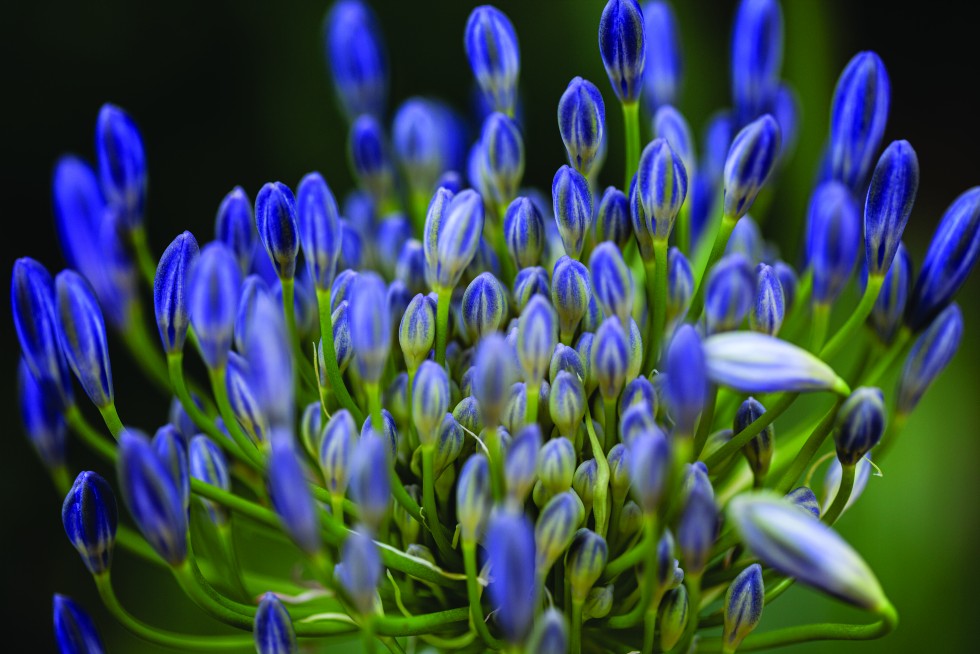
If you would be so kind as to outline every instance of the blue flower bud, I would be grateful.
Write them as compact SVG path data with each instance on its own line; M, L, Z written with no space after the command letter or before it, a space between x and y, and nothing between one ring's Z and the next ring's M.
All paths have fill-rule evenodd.
M268 284L258 275L247 276L242 283L234 325L234 347L240 352L244 352L249 333L253 330L253 321L260 296L266 301L271 301L273 296Z
M667 268L668 274L666 312L666 320L668 324L681 319L687 314L694 291L694 284L693 275L690 264L687 259L677 247L671 247L668 253L668 264Z
M100 307L91 288L82 276L71 270L65 270L57 275L55 282L60 321L59 340L67 362L92 402L101 409L114 404L114 394L105 325Z
M368 190L373 198L380 202L384 201L391 192L393 183L393 167L382 126L375 115L363 114L358 117L351 126L348 141L348 149L352 167L362 186Z
M349 308L349 316L351 339L356 364L360 375L367 383L377 383L380 379L388 358L391 342L391 318L386 308L387 290L383 281L377 274L370 272L358 274L351 293Z
M274 593L268 592L263 595L258 605L255 615L253 629L256 650L258 654L298 654L299 650L294 627L290 616L284 605Z
M277 275L282 279L290 279L294 278L300 243L297 220L296 202L292 192L286 185L280 182L265 184L256 196L255 205L255 219L258 232L267 252L275 267Z
M555 174L552 185L553 207L556 220L566 254L577 261L585 244L585 238L591 228L593 212L593 202L589 183L583 175L568 165L563 165Z
M679 521L676 534L677 542L684 564L685 571L691 574L700 574L707 564L717 533L719 521L712 488L706 476L689 474L686 484L690 486Z
M559 318L559 329L563 341L568 343L586 312L591 291L590 278L587 268L582 264L566 255L560 258L554 268L552 275L551 298Z
M906 140L891 142L879 159L871 180L864 211L864 221L866 253L868 267L870 274L883 274L889 269L898 248L914 202L919 182L919 166L916 153Z
M689 617L689 602L687 588L682 585L665 593L658 611L658 620L660 635L660 647L662 651L669 651L679 642L685 631Z
M643 9L646 44L646 58L643 78L644 82L643 92L649 112L653 113L662 105L674 105L679 100L683 69L683 63L677 22L673 10L668 2L656 0L646 3Z
M367 5L359 0L342 0L333 6L326 18L325 31L326 56L331 72L335 93L342 109L350 120L364 113L379 116L383 114L388 92L388 65L381 32L375 17Z
M651 227L652 221L645 210L641 198L638 182L638 175L634 175L631 181L628 195L631 224L641 258L648 261L654 257L653 242L653 233Z
M757 483L761 483L768 473L772 461L774 446L774 425L769 424L743 447L742 451ZM737 434L743 431L753 422L762 416L766 411L765 407L753 397L749 397L741 404L736 412L732 431Z
M773 336L777 336L782 324L786 311L783 289L776 272L772 267L765 264L759 264L757 271L757 279L754 304L749 315L749 322L753 330Z
M200 254L198 244L190 232L185 231L175 239L165 251L160 260L154 282L154 307L157 324L164 349L168 354L182 351L189 322L187 302L187 282L190 268Z
M708 276L705 297L705 315L709 331L714 333L738 329L752 309L756 291L756 279L749 261L739 253L725 255L711 270Z
M627 383L623 390L620 400L619 408L621 414L634 405L640 405L650 416L655 417L658 411L659 399L654 388L652 383L645 377L640 376Z
M343 496L347 487L352 456L357 436L357 430L355 422L349 412L345 409L340 409L333 414L325 426L320 439L317 459L325 481L325 486L334 496Z
M531 628L537 603L538 578L535 566L535 536L530 523L523 514L504 511L492 514L488 524L485 545L492 578L488 590L492 605L497 608L494 614L495 620L508 641L514 643L521 642Z
M629 201L624 193L614 187L610 186L605 189L598 205L596 220L594 226L594 238L595 242L611 241L621 250L626 248L633 235L630 219Z
M610 472L610 483L613 493L613 501L621 503L625 497L630 487L631 482L630 473L631 456L628 447L622 443L616 443L609 451L606 456Z
M534 203L526 197L519 197L510 204L505 214L503 227L506 240L509 251L514 260L520 268L526 268L537 265L540 259L544 245L545 231L543 218Z
M591 353L592 359L592 368L597 380L600 392L605 400L616 400L625 383L630 362L630 344L627 336L619 319L614 317L605 319L596 334Z
M699 171L705 173L704 177L709 180L711 187L721 186L724 174L724 169L730 147L734 139L736 132L735 120L730 111L719 111L712 115L705 127L703 142L703 151Z
M667 401L678 432L691 435L707 398L708 389L709 359L700 338L694 328L688 325L682 325L675 333L668 348L666 357L667 385L666 389Z
M552 494L564 492L571 488L576 466L576 455L573 443L566 437L558 437L547 441L537 454L536 466L538 478L544 487Z
M552 380L548 401L551 419L561 434L567 438L573 438L585 414L587 398L582 378L562 369Z
M820 185L815 191L809 204L806 251L813 276L813 301L829 305L837 298L849 279L856 263L860 238L860 225L857 207L848 189L838 182L830 182Z
M708 375L713 383L729 386L746 393L799 392L830 390L842 394L850 393L847 384L824 362L801 348L777 338L753 332L730 332L709 336L704 343L704 358Z
M484 335L498 331L503 326L508 314L507 294L503 286L492 273L481 273L468 286L463 295L461 309L462 319L468 333L473 341L477 341Z
M212 243L202 248L200 256L190 271L188 283L188 309L204 361L210 368L219 369L225 365L235 329L235 323L238 312L241 287L241 274L232 252L223 243Z
M319 529L320 525L317 505L307 485L307 472L296 451L289 434L284 432L277 432L270 437L271 447L268 463L268 491L275 511L279 517L285 531L299 548L308 554L313 555L320 551L322 544Z
M418 294L411 301L405 311L399 327L399 343L403 352L408 370L415 370L428 356L433 346L435 339L436 308L434 302L426 296Z
M514 199L523 176L525 159L523 138L520 129L515 121L502 113L493 113L485 120L480 138L481 170L485 187L489 192L489 196L498 207L506 206Z
M922 330L947 306L964 282L980 256L980 187L975 187L960 195L947 210L934 234L915 285L906 314L906 322L913 331Z
M635 405L626 408L621 415L619 423L619 429L621 441L629 446L637 436L643 434L650 432L661 432L655 421L655 415L645 406L639 405Z
M888 271L884 278L882 286L870 316L870 321L875 330L878 337L883 343L889 344L893 341L901 326L912 284L912 262L903 244L899 242L896 252Z
M56 593L53 598L53 615L55 636L61 654L105 654L106 650L91 618L81 607L68 597Z
M551 607L543 611L535 621L532 631L527 640L526 651L542 654L567 654L569 638L567 621L558 608Z
M226 491L231 491L231 482L228 462L224 454L216 443L203 434L198 434L191 439L188 452L190 478L196 479ZM228 510L223 506L202 498L201 500L213 522L220 525L226 524L228 520Z
M882 609L888 602L878 581L863 559L833 530L785 499L762 493L738 495L729 502L728 514L748 548L767 566L851 604L873 611Z
M481 535L491 508L489 469L487 458L483 455L478 453L469 457L460 472L456 494L456 507L463 543L472 543Z
M520 55L517 37L513 26L507 16L498 9L489 5L484 5L473 10L467 21L464 36L465 51L477 82L492 110L512 115L516 106L518 77L520 70Z
M431 283L447 288L453 288L475 255L482 235L484 222L484 208L482 199L475 191L466 190L455 196L440 188L430 203L426 221L423 245Z
M293 357L289 343L289 336L280 307L268 298L259 297L253 319L253 327L247 335L244 352L251 370L250 383L261 408L268 419L270 426L293 430L295 411L293 379Z
M368 535L358 532L351 532L342 546L340 563L336 566L335 575L356 609L364 616L371 614L374 606L378 587L384 570L377 545Z
M120 108L106 103L100 110L96 130L96 151L100 183L107 202L117 208L122 226L128 230L137 227L142 221L144 209L147 183L147 169L143 142L138 127L129 115Z
M854 465L864 457L880 440L885 428L885 408L883 394L879 388L860 387L855 389L843 404L837 414L835 440L838 460L845 465Z
M25 432L43 464L49 469L54 469L64 465L65 461L66 425L59 406L59 398L46 393L30 371L25 359L21 358L18 367L18 399L22 422Z
M317 289L326 290L330 288L334 278L342 243L341 229L336 201L327 184L319 173L313 172L305 176L299 186L296 201L296 216L299 234L307 266Z
M559 372L564 371L569 372L572 376L581 380L585 379L586 374L585 367L581 358L578 353L574 348L559 343L556 344L549 368L549 379L554 383Z
M541 295L546 298L550 297L548 273L544 268L536 267L525 268L518 272L513 284L513 292L512 296L515 304L515 311L522 312L532 298L536 295Z
M688 123L682 114L672 106L664 105L657 109L653 119L653 131L656 138L665 140L674 154L681 159L683 169L689 177L695 174L695 165L697 154L693 138Z
M896 411L901 415L906 415L912 411L933 382L949 363L957 351L962 337L963 327L962 313L955 302L942 311L922 333L913 346L907 358L900 377L897 393Z
M188 517L178 485L165 464L159 457L146 438L128 431L123 431L119 438L117 473L124 502L143 536L162 559L174 566L182 564L187 555Z
M338 270L350 271L359 270L362 266L363 259L365 255L363 238L354 227L341 219L341 250L337 265Z
M494 426L498 424L511 388L517 380L516 358L513 349L503 336L497 333L485 335L478 344L474 362L473 395L480 404L481 412L487 425Z
M184 438L176 428L168 424L158 429L151 440L151 444L159 459L166 467L178 490L185 510L189 507L190 495L190 483L187 444Z
M792 491L784 497L800 509L811 514L816 518L820 517L821 510L820 505L813 491L805 485Z
M361 518L372 529L378 529L386 518L390 500L390 481L387 473L394 448L394 440L380 436L371 427L368 419L351 456L349 467L349 487L351 496L358 506Z
M604 9L600 21L598 34L600 54L613 89L622 104L631 103L638 99L642 88L642 78L646 57L646 44L643 14L637 0L610 0Z
M626 324L630 317L633 305L633 287L630 272L617 246L610 242L605 242L598 245L593 251L589 260L589 268L592 280L592 287L606 315L618 317L622 324Z
M745 216L734 226L725 250L725 254L741 253L753 266L763 258L765 244L758 226L750 216Z
M783 20L778 0L742 0L735 17L731 53L733 98L739 123L744 124L754 119L771 108L777 92L783 53Z
M257 234L253 214L252 204L247 194L240 186L236 186L225 196L219 206L215 221L215 239L224 243L234 254L243 275L247 274L257 239Z
M445 470L455 462L462 453L464 442L464 434L462 429L451 413L445 413L440 424L436 436L434 463L435 474L438 479Z
M822 506L814 499L818 518L821 511L825 513L829 510L839 490L843 474L843 469L839 459L834 459L829 466L825 475L822 488ZM842 513L847 511L862 495L872 472L873 466L870 453L857 462L853 484L849 495Z
M637 173L636 191L646 222L646 230L655 238L666 239L672 230L676 217L687 194L688 182L687 172L681 158L664 138L657 138L645 147L641 156Z
M733 580L726 593L723 605L724 627L723 639L726 647L734 653L744 638L758 625L762 614L765 593L761 565L752 563Z
M404 102L395 114L392 130L394 151L411 189L419 193L429 194L440 176L451 165L447 160L446 142L447 135L444 131L448 114L447 110L436 102L418 97L413 97Z
M579 496L570 489L553 496L542 509L535 524L534 539L536 547L535 565L539 575L545 576L553 565L570 545L579 526L585 518L585 508Z
M434 445L438 436L438 430L449 408L450 392L449 380L444 368L431 361L424 361L419 368L414 380L412 402L412 415L419 437L420 442L424 445Z
M110 566L118 521L116 501L110 486L103 478L94 472L86 471L78 475L64 501L62 509L62 519L66 534L92 575L99 575L108 570Z
M426 272L426 266L423 247L420 240L412 238L404 242L398 255L394 270L394 275L396 279L404 283L409 292L414 294L427 292L428 286L425 278Z
M774 167L779 154L781 137L779 127L774 118L768 113L746 125L735 137L727 154L724 169L724 213L731 219L737 220L748 213L757 195L767 180Z
M523 371L525 380L530 383L540 383L548 372L558 339L558 316L555 310L545 297L537 295L530 300L518 319L517 344L517 356Z
M253 384L254 376L248 361L236 353L231 353L228 362L226 378L226 390L234 417L242 429L249 437L253 443L257 444L266 440L269 427L269 421L257 397Z
M536 466L542 442L541 429L537 423L532 423L516 433L509 446L505 457L504 468L504 476L506 481L508 497L517 505L522 505L527 496L531 491L537 476Z
M666 489L670 471L671 459L670 447L666 438L660 430L649 430L636 435L627 444L629 452L628 460L632 494L640 508L648 515L652 515L658 510Z
M605 127L605 108L601 94L594 84L580 77L575 77L569 83L558 103L558 119L559 131L567 153L569 162L577 171L587 176L591 170L602 140Z
M886 128L890 99L890 84L886 69L878 55L872 52L860 52L848 62L837 83L831 108L830 161L833 179L844 184L855 193L861 193Z

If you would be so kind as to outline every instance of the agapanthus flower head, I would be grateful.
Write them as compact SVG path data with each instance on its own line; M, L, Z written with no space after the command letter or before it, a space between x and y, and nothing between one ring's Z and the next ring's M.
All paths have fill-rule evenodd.
M724 626L723 638L732 652L740 645L742 641L758 624L762 615L765 591L761 565L752 563L731 582L726 592L723 606Z
M292 279L295 275L296 266L300 245L299 229L297 219L296 200L291 189L281 182L265 183L255 198L255 217L258 233L280 279Z
M643 149L637 173L637 194L645 216L647 230L654 238L666 239L672 230L677 215L687 195L688 181L687 171L681 157L665 138L656 138Z
M531 524L523 514L506 511L499 511L492 514L488 522L485 545L492 578L488 590L492 604L496 609L493 618L509 642L521 642L530 630L537 602L538 580L535 564L535 537Z
M599 23L599 48L603 63L614 91L622 103L636 103L642 89L642 77L646 60L646 42L643 13L638 2L634 0L610 0L604 9Z
M67 362L92 402L99 408L109 407L115 401L105 324L100 306L90 286L81 275L71 270L64 270L55 278L58 314L60 318L58 337Z
M189 324L188 301L188 284L189 270L200 254L198 244L190 232L185 231L174 239L161 257L154 282L154 307L157 325L164 348L168 354L182 351Z
M504 324L508 316L508 303L506 289L494 275L485 271L473 279L467 287L463 295L461 309L462 320L471 339L475 342L485 335L499 330Z
M867 268L870 274L884 275L891 265L899 245L915 199L919 180L919 165L916 153L907 140L893 141L882 154L873 173L864 210L864 226Z
M53 615L55 638L61 654L105 654L105 647L92 619L77 603L65 595L55 594L53 598Z
M886 127L890 101L890 82L885 66L877 54L867 51L856 54L848 63L837 82L831 108L830 163L832 178L842 183L855 193L862 194L863 188L876 156Z
M780 151L781 136L779 126L771 115L765 114L746 125L737 133L732 142L724 166L724 214L735 221L745 215L751 208L759 192L775 167Z
M365 113L380 117L384 112L388 89L388 65L382 36L375 17L366 3L359 0L339 0L327 15L325 26L325 42L327 59L338 101L349 120Z
M774 268L766 264L760 264L756 269L756 282L755 297L752 308L749 314L749 322L752 329L773 336L777 336L786 313L786 304L782 285Z
M95 140L99 179L103 193L108 202L117 209L122 226L128 231L140 226L143 218L147 183L147 169L142 137L136 124L127 113L115 105L105 104L100 110L97 122Z
M200 256L190 270L188 285L188 311L199 345L202 357L207 365L214 369L220 369L226 363L235 327L235 320L238 312L241 287L241 274L233 254L224 243L215 242L203 247Z
M464 36L464 48L475 78L488 104L496 111L512 115L516 107L517 97L517 86L520 69L520 50L515 30L507 16L496 7L484 5L473 10L467 21Z
M227 491L231 491L231 480L229 466L226 456L217 443L201 433L191 438L188 449L189 472L190 477ZM228 512L226 508L211 501L201 499L213 523L220 525L228 524Z
M249 268L257 240L257 233L253 213L253 205L246 192L240 186L236 186L226 194L219 205L215 220L215 239L226 244L234 254L238 262L243 275L248 273Z
M310 274L318 290L328 290L333 281L342 243L341 229L337 204L331 191L324 179L319 173L313 172L308 174L301 180L296 197L296 215L300 240L305 260Z
M580 173L568 165L563 165L555 174L552 185L553 209L564 249L568 256L577 260L581 254L585 243L585 239L591 228L593 215L593 198L588 180Z
M783 53L783 18L778 0L742 0L736 13L733 30L731 58L732 92L738 123L744 124L771 110L777 93Z
M677 21L671 5L667 1L655 0L645 4L643 8L644 26L646 41L646 58L643 77L644 83L643 93L649 112L654 113L660 106L677 104L682 84L683 62Z
M837 298L850 278L857 260L860 237L860 225L858 208L847 188L838 182L826 182L815 189L809 204L806 248L807 258L813 274L813 300L818 303L830 304Z
M102 574L108 570L111 562L118 521L117 509L115 497L109 484L95 472L85 471L77 476L63 503L62 510L62 522L71 543L79 553L90 572L95 575Z
M558 121L559 131L567 153L569 163L584 176L590 173L604 135L605 125L605 106L600 92L594 84L580 77L575 77L569 83L558 103Z
M294 626L288 611L280 599L273 592L267 592L262 597L256 610L253 629L256 650L258 654L296 654L299 650Z
M962 312L957 304L952 303L937 315L916 341L909 353L901 373L897 394L896 408L899 414L906 415L914 409L926 391L952 359L958 348L962 338L963 328Z
M342 547L340 562L337 566L335 575L356 609L364 615L371 613L374 604L378 586L382 578L383 568L377 545L366 533L356 531L349 534Z
M694 328L688 325L683 325L675 332L667 351L666 359L667 381L666 391L668 405L677 429L682 433L692 434L698 417L706 402L708 390L708 358L700 338Z
M717 262L708 275L705 297L705 314L708 330L714 333L738 329L752 309L756 291L756 278L750 262L741 254L734 253L725 256Z

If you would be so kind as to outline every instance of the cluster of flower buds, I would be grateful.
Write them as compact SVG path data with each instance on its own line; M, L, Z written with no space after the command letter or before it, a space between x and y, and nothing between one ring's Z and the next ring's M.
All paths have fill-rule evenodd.
M831 526L857 498L908 416L956 352L963 325L954 297L980 256L980 187L964 192L943 215L917 276L901 240L919 184L917 155L905 140L882 147L890 100L889 76L876 54L861 52L846 65L834 94L825 163L806 214L803 264L795 270L760 233L774 185L792 152L800 116L794 94L780 78L784 34L779 0L742 0L737 11L731 49L732 107L710 118L699 150L680 106L683 69L677 20L664 1L610 0L595 22L610 88L575 76L557 102L558 131L567 153L547 196L525 185L517 34L508 17L491 5L474 9L462 33L481 101L477 125L437 99L409 98L395 110L388 130L388 59L376 17L361 0L339 0L326 16L326 51L336 97L350 125L350 158L358 186L339 204L323 176L312 171L293 189L281 182L265 184L254 199L237 186L218 205L214 238L205 244L183 231L156 260L145 238L147 172L143 139L129 115L107 104L97 118L95 167L72 155L57 162L53 182L55 218L67 268L54 277L35 259L18 259L12 274L11 310L22 350L18 389L24 424L40 458L64 493L64 528L110 612L140 639L189 652L255 648L261 654L295 654L304 643L361 634L367 651L457 650L544 653L759 650L808 640L875 638L894 628L897 614L871 569ZM169 571L194 605L242 634L166 632L128 613L115 594L110 570L118 555ZM764 609L797 580L871 613L874 624L765 629ZM151 436L129 425L140 417L116 408L109 341L120 341L171 405L170 421ZM62 653L92 654L104 651L93 621L70 598L54 595L54 625ZM596 185L607 151L605 93L623 106L627 176L623 187ZM73 483L65 448L68 430L99 457L101 474L82 470ZM814 394L815 413L785 427L781 417L801 394ZM835 454L822 488L807 487L817 466ZM100 412L104 430L78 402L77 386ZM877 387L889 373L900 371L894 396ZM843 350L867 352L846 366ZM113 487L128 511L119 516Z

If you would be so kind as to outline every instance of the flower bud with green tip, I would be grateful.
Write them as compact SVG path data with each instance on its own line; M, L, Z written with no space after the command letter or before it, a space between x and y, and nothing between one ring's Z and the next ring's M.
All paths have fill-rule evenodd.
M553 606L544 610L535 621L532 630L527 639L525 651L540 654L568 654L569 630L567 621L561 611Z
M758 435L754 437L742 448L742 452L747 460L757 487L762 485L768 472L772 461L774 449L774 426L769 423ZM749 397L740 406L736 413L733 428L733 432L737 434L743 431L753 422L762 416L766 411L765 407L753 397Z
M853 391L841 407L837 415L835 438L837 457L843 465L854 465L878 443L884 431L886 409L882 392L879 388L859 387Z
M735 136L728 153L724 168L724 215L730 220L737 220L749 212L758 194L773 170L780 151L780 129L774 118L770 114L766 114L747 125Z
M597 209L597 214L594 225L594 241L600 243L606 241L611 241L621 250L625 250L632 239L633 235L630 214L629 200L625 194L617 188L610 186L605 189L600 199Z
M592 510L597 482L597 463L594 458L583 461L576 469L573 477L572 488L581 500L584 506L586 517L590 514Z
M625 503L622 510L618 527L620 538L627 541L639 533L645 519L643 510L634 501L630 500Z
M109 484L100 476L94 472L86 471L78 474L62 505L62 521L66 533L88 569L95 576L107 571L111 563L118 521L117 507L115 497Z
M667 239L671 232L678 213L687 195L688 176L682 159L664 138L656 138L645 147L641 156L638 169L636 190L646 221L646 230L656 239Z
M644 31L643 13L637 0L610 0L606 5L601 16L599 27L599 48L603 63L614 91L622 104L635 103L638 99L642 89L643 73L646 57L646 41Z
M570 584L571 589L572 601L578 603L584 602L593 586L598 580L602 573L608 560L608 547L604 538L589 529L582 528L574 536L565 558L565 568Z
M81 275L71 270L63 270L56 278L55 282L60 329L58 333L62 349L69 365L92 402L101 409L111 406L115 400L105 324L99 304L90 286Z
M581 379L569 372L563 370L559 372L552 382L548 401L551 418L561 435L568 439L573 438L585 415L587 396Z
M953 303L940 313L922 333L914 344L908 355L900 377L897 393L896 410L899 415L907 415L915 408L927 390L952 359L960 345L963 331L963 323L962 312L957 304Z
M680 640L685 631L689 617L688 595L686 587L682 585L667 592L662 599L658 615L658 619L660 634L660 647L665 652L671 650Z
M552 566L567 549L585 517L585 507L576 493L572 491L564 491L551 498L543 508L535 523L534 538L536 549L535 566L540 577L544 578Z
M483 454L478 453L469 457L463 466L458 479L456 494L456 511L460 526L460 534L464 543L474 543L480 538L490 513L491 503L489 463Z
M256 650L258 654L298 654L299 649L292 620L286 608L280 599L273 592L266 592L260 601L256 610L253 629Z
M595 587L590 590L583 604L582 611L583 622L592 619L601 619L607 616L611 610L614 600L614 585L610 584L606 586Z
M505 14L495 7L484 5L473 10L467 21L464 34L465 51L477 82L489 105L496 111L513 114L517 99L517 85L520 69L520 55L518 41L513 25Z
M53 598L53 618L56 640L61 654L106 654L106 649L91 617L77 604L67 596L56 593Z
M537 476L543 485L552 495L564 492L571 488L576 466L576 455L573 443L566 437L558 437L547 441L537 454Z
M636 435L628 445L629 451L629 467L631 483L630 490L639 507L649 516L656 513L664 496L667 485L671 462L670 444L660 430L644 432Z
M755 629L761 619L765 592L761 566L753 563L740 573L732 582L726 592L723 605L724 626L723 637L723 649L728 652L735 652L745 637Z
M555 174L552 185L553 208L556 221L566 255L577 261L582 253L586 237L591 229L593 214L593 199L588 181L582 174L567 165L562 165Z
M545 239L545 229L543 217L533 202L525 197L517 197L508 207L504 216L503 226L506 243L510 254L519 268L523 269L538 265L541 258Z
M589 174L604 136L605 122L605 109L601 94L594 84L580 77L575 77L569 83L558 103L558 121L559 131L567 153L569 163L584 176Z
M460 457L464 443L464 433L451 413L446 413L438 428L435 445L434 462L434 471L437 478L455 461Z
M190 232L184 231L170 244L161 257L156 273L153 292L155 317L165 352L169 354L182 351L189 323L187 303L187 282L189 270L200 254L198 244Z
M436 319L436 310L435 303L427 296L418 293L408 305L401 320L398 333L399 343L406 361L406 365L411 372L417 369L428 356L435 343Z
M473 279L467 287L463 295L461 309L462 319L471 340L475 342L485 335L499 330L504 324L508 315L508 307L507 294L505 288L495 276L487 271Z

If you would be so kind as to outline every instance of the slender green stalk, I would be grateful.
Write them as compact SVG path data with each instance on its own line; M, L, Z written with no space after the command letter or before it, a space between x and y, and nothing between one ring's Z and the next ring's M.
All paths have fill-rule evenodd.
M702 573L687 573L685 576L685 582L688 592L689 615L684 634L679 642L672 651L678 654L682 654L687 652L698 628L698 617L700 609L701 599L701 579Z
M187 388L183 370L183 352L175 352L168 354L167 359L169 375L173 389L184 410L198 428L218 444L229 446L228 441L223 432L218 429L213 420L206 415L193 400ZM240 459L244 456L236 445L232 452Z
M604 412L604 425L603 442L599 444L599 449L604 451L605 443L616 441L616 434L618 433L617 422L617 403L615 398L603 398Z
M571 603L571 629L569 634L570 640L570 654L581 654L582 648L581 644L582 616L583 602L579 600L573 600Z
M423 475L423 504L425 512L425 525L433 537L440 552L444 558L452 558L452 547L443 532L443 526L440 520L434 490L435 482L434 459L435 455L434 444L422 444Z
M129 232L130 244L134 254L142 277L147 286L152 289L155 281L157 265L157 260L151 252L149 248L148 241L144 225L138 225Z
M598 439L590 413L586 412L586 425L590 443L597 466L593 500L593 512L595 520L595 532L602 537L606 539L609 525L609 505L608 500L610 476L610 469L603 448Z
M250 595L245 585L239 559L233 537L231 526L228 522L217 526L219 538L224 555L227 561L232 574L232 578L231 583L233 588L239 595L241 599L249 599Z
M610 618L609 625L617 629L633 627L643 618L649 608L656 593L658 584L657 571L657 547L660 537L660 531L659 522L655 514L644 516L644 545L643 549L644 557L643 577L640 581L640 599L637 605L626 614Z
M864 293L858 305L844 324L837 331L831 339L820 351L820 358L826 360L832 356L847 342L852 338L854 334L863 324L872 311L879 295L884 281L884 275L878 274L876 275L869 275Z
M450 305L452 292L452 288L444 288L436 285L435 289L437 296L436 351L435 350L436 362L441 366L445 366L445 357L448 338Z
M718 389L713 387L709 391L707 401L702 411L697 430L694 439L694 449L693 451L695 459L699 457L712 430L717 402Z
M507 206L499 206L495 208L496 220L487 226L491 234L494 249L499 259L502 278L505 287L510 288L516 275L515 266L507 247L503 225Z
M254 608L252 616L248 616L225 605L203 586L192 570L192 565L190 557L180 565L172 568L175 578L183 591L196 605L214 618L231 626L245 630L250 630L254 621Z
M817 302L813 304L812 312L811 335L809 350L815 353L820 352L826 339L829 323L831 311L830 304L822 302Z
M643 267L645 279L644 289L645 289L648 318L647 323L647 331L644 342L646 346L644 354L643 371L652 371L656 365L658 354L654 354L653 346L655 326L654 313L657 302L656 295L656 280L657 274L655 257L643 260Z
M682 205L679 212L675 226L677 238L677 245L681 252L688 256L691 254L691 202L688 198Z
M623 554L609 562L604 569L600 582L604 583L615 578L630 568L636 565L642 561L651 545L646 539L646 534L643 539L636 546L627 549ZM653 543L653 547L656 548L656 543Z
M880 378L887 373L898 359L904 352L910 343L913 335L909 327L903 326L894 341L884 355L870 372L864 378L861 385L869 386L877 384Z
M530 425L538 422L538 409L540 393L540 382L528 382L526 385L526 399L525 422Z
M707 274L724 253L730 236L737 222L735 218L724 214L705 267L700 272L697 279L697 290L691 303L688 315L691 320L696 322L700 315L703 308L705 287L705 278Z
M342 377L336 360L331 311L331 290L317 289L317 298L319 314L322 344L327 375L331 389L337 397L341 405L349 411L357 424L362 424L365 417L350 395Z
M170 395L172 391L166 364L161 356L159 343L147 333L142 306L138 301L133 301L130 306L125 330L121 332L124 344L129 351L133 360L154 384L166 395Z
M118 439L120 435L125 429L117 412L116 407L114 402L113 402L104 407L99 407L99 410L107 427L114 438Z
M490 471L492 495L495 502L502 502L506 491L506 485L504 475L503 451L498 427L491 427L487 426L485 433L486 443L489 455L489 467Z
M640 149L641 143L639 119L639 104L635 101L622 103L622 108L624 120L625 152L625 179L623 187L624 191L628 192L632 180L638 169L640 157Z
M828 510L822 517L823 521L829 525L833 525L840 516L845 508L852 491L855 479L855 473L856 465L851 464L847 465L842 465L842 474L838 490L832 503Z
M649 370L656 365L659 358L664 336L666 313L668 278L668 242L666 238L653 238L655 272L653 277L654 291L653 296L654 304L651 310L652 325L650 346L647 352L647 360L644 369ZM648 276L647 283L652 282Z
M709 470L723 461L736 452L740 451L742 447L785 412L798 396L798 393L787 393L781 395L776 403L753 422L746 426L744 430L734 435L732 439L709 456L703 460Z
M477 632L487 646L492 649L498 649L502 648L502 643L491 634L486 624L481 605L476 558L476 543L464 539L462 545L466 579L466 583L471 625Z
M86 445L98 455L109 462L114 463L117 457L115 446L109 441L87 421L76 406L72 405L65 411L65 418L68 425L80 438Z
M251 467L260 471L265 469L265 462L255 445L242 430L231 406L226 385L227 368L225 364L218 368L207 367L213 394L216 400L220 414L229 433Z
M838 411L845 398L839 398L818 424L800 450L795 458L774 488L777 493L784 494L791 489L818 451L826 438L833 429Z

